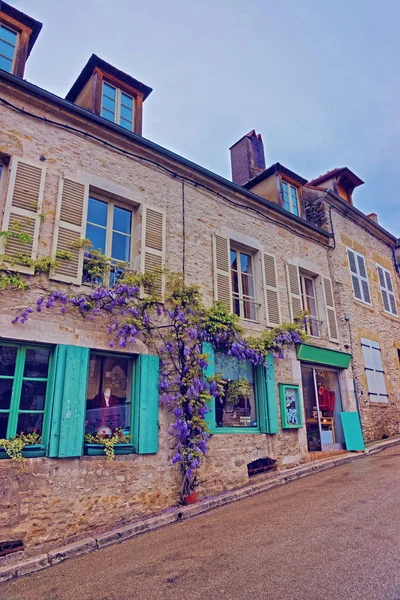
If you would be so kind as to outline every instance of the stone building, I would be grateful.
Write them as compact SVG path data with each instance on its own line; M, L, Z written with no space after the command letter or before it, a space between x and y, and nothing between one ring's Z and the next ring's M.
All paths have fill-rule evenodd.
M210 369L230 381L246 378L250 391L244 407L218 406L207 416L212 433L209 450L201 470L202 496L247 483L251 464L275 461L283 469L327 452L346 449L342 417L355 417L361 424L366 442L399 433L398 277L394 237L353 206L352 191L361 181L348 169L336 170L310 182L278 163L266 168L261 136L252 131L231 147L233 183L142 137L143 108L151 89L93 54L64 100L22 79L24 65L42 25L2 1L0 16L0 202L2 271L18 274L30 283L27 292L12 288L0 292L0 438L38 429L42 438L22 474L4 452L0 464L0 516L2 527L0 543L21 540L27 553L79 538L91 530L104 528L170 507L178 501L179 473L173 464L167 412L158 406L158 360L141 341L126 349L110 349L105 329L72 313L33 313L26 324L12 323L17 311L36 304L37 297L49 288L73 293L87 288L84 251L78 241L87 238L109 258L127 261L142 273L163 265L172 271L184 273L186 282L199 284L206 305L220 299L237 315L249 336L293 319L304 309L309 310L308 343L299 346L286 359L270 359L269 369L256 369L210 349ZM133 451L110 462L84 453L84 434L89 422L97 423L105 406L112 417L108 424L133 433ZM67 250L72 258L51 263L50 273L38 273L35 264L58 257ZM27 237L3 235L10 232L27 233Z

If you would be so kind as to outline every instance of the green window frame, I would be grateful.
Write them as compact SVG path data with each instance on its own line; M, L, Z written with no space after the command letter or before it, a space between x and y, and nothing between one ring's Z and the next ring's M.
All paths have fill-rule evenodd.
M46 447L49 433L49 423L51 408L51 400L53 369L53 352L51 347L37 344L21 344L1 341L0 347L16 348L14 371L12 375L0 375L0 382L7 380L12 381L10 405L8 409L0 408L0 419L2 415L8 415L7 424L6 439L12 438L19 433L18 426L19 416L24 414L43 415L41 439L40 444L42 447ZM41 382L46 384L46 388L43 409L38 410L26 409L21 409L21 402L24 382ZM30 377L24 374L25 370L27 352L38 349L44 349L49 351L49 359L48 364L47 377Z
M283 429L299 429L303 427L302 402L299 385L291 384L279 384L282 426ZM290 406L294 403L294 407Z

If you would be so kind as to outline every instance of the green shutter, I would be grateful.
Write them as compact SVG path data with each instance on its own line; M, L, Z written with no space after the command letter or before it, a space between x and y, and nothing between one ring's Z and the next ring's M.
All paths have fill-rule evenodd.
M135 446L136 452L140 454L150 454L158 452L158 426L159 394L158 390L159 372L159 360L158 356L146 355L138 355L136 362L136 367L134 389L135 408L134 417L134 437L133 441Z
M267 367L259 365L255 366L256 388L257 403L259 415L259 424L261 432L272 434L279 433L278 422L277 405L275 384L273 356L270 353L267 357Z
M49 451L49 456L62 458L81 456L83 449L84 427L86 412L86 398L89 358L90 352L89 348L77 346L60 345L56 347L53 389L53 408L51 420Z
M208 342L204 342L202 345L202 353L208 355L208 365L204 372L207 377L215 376L214 349L212 344ZM207 404L208 411L205 416L205 420L208 427L212 430L216 426L215 419L215 401L212 396L210 400Z

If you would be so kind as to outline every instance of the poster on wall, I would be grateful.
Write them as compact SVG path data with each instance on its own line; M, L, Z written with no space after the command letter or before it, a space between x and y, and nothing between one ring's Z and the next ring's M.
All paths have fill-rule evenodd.
M302 417L300 397L299 386L296 385L280 384L281 417L282 421L282 428L298 428L302 427Z

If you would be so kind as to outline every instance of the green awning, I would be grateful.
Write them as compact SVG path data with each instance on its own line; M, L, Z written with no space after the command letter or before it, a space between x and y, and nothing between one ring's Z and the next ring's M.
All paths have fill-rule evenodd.
M300 344L296 346L297 359L305 362L316 363L339 368L348 368L351 358L351 354L344 352L320 347L308 344Z

